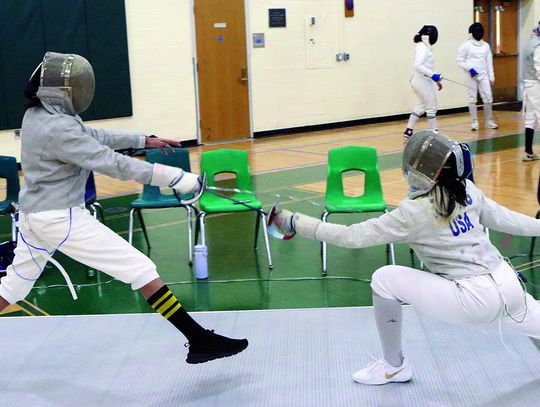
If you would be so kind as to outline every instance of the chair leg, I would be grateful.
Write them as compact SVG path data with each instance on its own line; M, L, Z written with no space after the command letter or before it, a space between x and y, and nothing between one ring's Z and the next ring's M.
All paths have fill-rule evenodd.
M92 215L97 221L98 217L97 207L93 205L95 204L91 204L90 206L89 204L89 209L91 209Z
M133 229L133 224L134 220L133 217L135 210L136 209L132 208L129 215L129 220L128 237L128 241L130 245L132 245Z
M201 236L201 243L202 245L206 245L205 230L205 225L204 221L206 214L204 211L200 211L198 215L198 220L199 228Z
M532 257L534 253L534 249L536 240L536 236L532 237L530 250L529 255L531 257ZM539 219L540 217L540 209L538 209L536 215L536 219Z
M322 270L321 275L326 277L327 273L327 243L323 241L322 243L321 241L321 246L322 266ZM329 212L325 210L321 217L322 222L327 222L328 216L329 216Z
M16 220L16 216L14 213L10 213L10 215L12 219L12 231L11 229L12 235L12 242L17 242L17 229Z
M394 245L395 244L391 243L387 245L387 250L388 248L390 252L391 264L394 265L396 264L395 259L395 250ZM388 213L388 210L383 211L386 213Z
M262 224L264 236L267 255L270 270L271 269L273 269L273 264L272 260L268 234L267 227L267 222L266 215L260 212L259 211L257 218L257 219L262 218Z
M105 224L105 220L104 211L102 205L98 202L96 202L93 204L95 212L97 213L97 217L101 222Z
M199 235L200 231L199 222L199 214L196 210L195 215L195 223L194 242L194 246L198 244Z
M143 219L142 212L140 209L136 211L136 212L138 216L139 222L142 229L145 240L147 244L148 249L152 248L151 247L145 224Z
M256 215L255 232L254 245L254 249L257 250L258 246L258 238L260 223L261 216L265 216L260 212L257 212Z
M189 265L191 266L193 263L193 246L192 242L193 238L192 237L193 233L192 228L192 210L191 206L185 206L185 208L187 212L188 234L188 255Z

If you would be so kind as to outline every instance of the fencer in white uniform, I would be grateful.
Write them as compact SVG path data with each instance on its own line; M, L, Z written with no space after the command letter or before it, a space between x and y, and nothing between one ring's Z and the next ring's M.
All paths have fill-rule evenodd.
M531 161L538 160L540 156L533 152L533 144L535 127L540 121L540 25L540 21L533 30L531 35L525 45L522 55L523 98L523 105L525 116L525 154L522 161Z
M148 137L142 133L128 133L87 127L78 115L89 107L94 96L95 82L93 70L89 62L79 55L47 52L42 61L31 76L26 88L27 107L21 127L21 164L25 180L19 198L18 240L13 262L7 269L7 275L0 280L0 310L25 298L32 288L55 251L60 251L78 261L131 285L133 290L139 290L151 306L185 335L189 342L188 363L200 363L238 353L247 347L247 341L227 338L206 330L190 317L184 308L160 278L153 262L124 239L89 214L84 205L85 186L90 170L121 179L134 179L141 183L172 188L180 194L195 194L201 189L199 176L174 167L150 163L116 153L113 149L180 146L176 141Z
M410 115L404 137L409 138L413 133L414 127L419 118L425 113L430 126L433 131L438 131L436 115L437 111L437 98L434 85L436 84L439 90L443 89L441 81L443 78L441 74L434 71L434 57L432 47L437 41L438 37L438 32L436 27L432 25L425 25L414 37L413 41L416 43L413 59L413 67L414 71L410 80L411 85L416 97L416 103Z
M495 80L493 65L493 57L490 46L487 42L483 41L484 31L482 24L478 23L473 23L469 28L469 40L462 44L458 50L457 63L465 72L466 78L465 83L467 86L467 95L471 120L471 130L477 131L479 127L478 123L477 108L477 95L479 91L483 104L486 128L493 129L499 128L497 124L493 119L492 106L493 101L492 86Z
M429 271L394 265L383 266L374 272L371 283L375 317L384 357L352 375L356 382L367 384L380 384L409 381L413 373L412 365L403 357L401 345L402 318L401 303L408 303L427 315L450 323L498 327L540 339L540 304L522 288L518 277L486 235L484 227L515 235L540 236L540 220L507 209L487 197L470 181L465 178L462 146L453 140L428 129L414 134L408 141L403 154L403 173L409 185L408 198L402 201L395 210L376 218L348 226L328 223L302 214L279 210L271 220L288 239L295 234L349 248L360 248L391 243L408 243Z

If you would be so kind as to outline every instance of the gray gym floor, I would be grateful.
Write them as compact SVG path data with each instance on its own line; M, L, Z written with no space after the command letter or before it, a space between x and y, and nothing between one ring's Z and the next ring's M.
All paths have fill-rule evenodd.
M540 353L528 338L504 334L505 348L496 332L453 326L419 316L411 306L404 309L404 351L415 368L415 376L410 383L371 387L353 383L351 374L371 361L367 352L378 354L378 343L372 309L368 307L262 311L213 312L193 314L207 327L227 335L250 338L250 348L233 357L193 366L184 363L186 352L183 337L157 314L49 317L17 317L0 319L0 406L262 406L501 406L540 406Z

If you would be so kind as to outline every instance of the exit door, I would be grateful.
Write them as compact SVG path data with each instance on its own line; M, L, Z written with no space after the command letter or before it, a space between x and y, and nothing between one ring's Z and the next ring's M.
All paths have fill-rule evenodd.
M518 62L519 55L518 50L518 4L517 0L500 1L488 0L475 0L474 5L474 21L483 23L486 33L484 39L489 42L494 56L493 61L495 76L495 83L493 89L494 102L511 101L517 100Z
M197 64L201 142L215 142L247 138L251 135L250 124L249 97L244 0L194 0L195 23L197 54Z

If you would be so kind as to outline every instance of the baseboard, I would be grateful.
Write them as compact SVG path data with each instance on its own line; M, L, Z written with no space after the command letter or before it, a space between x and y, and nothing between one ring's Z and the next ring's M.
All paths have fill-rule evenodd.
M401 114L379 117L367 118L345 121L321 124L296 127L272 130L255 132L253 137L260 138L283 135L303 133L351 127L368 124L381 123L400 120L407 120L410 114L409 112L405 114ZM437 110L437 115L444 115L467 112L468 110L468 106ZM499 108L496 110L505 110Z

